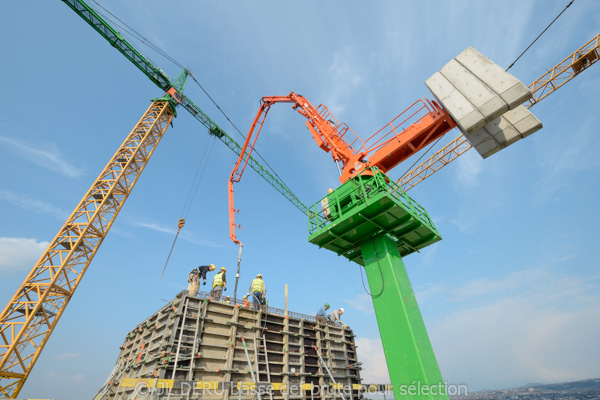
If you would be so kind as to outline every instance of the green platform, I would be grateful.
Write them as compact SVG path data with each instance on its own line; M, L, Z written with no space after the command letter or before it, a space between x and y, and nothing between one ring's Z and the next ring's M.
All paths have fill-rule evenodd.
M359 176L347 182L315 204L309 209L309 242L332 251L364 266L364 260L359 248L364 241L385 232L393 238L402 257L412 253L440 240L442 238L425 210L384 174L374 170L374 176Z

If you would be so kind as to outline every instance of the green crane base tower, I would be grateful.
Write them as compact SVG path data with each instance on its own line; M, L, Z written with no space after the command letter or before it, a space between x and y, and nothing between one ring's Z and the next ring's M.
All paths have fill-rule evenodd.
M370 168L367 172L348 181L310 208L309 217L309 242L333 251L363 266L366 271L394 393L396 399L448 399L442 377L416 300L401 258L442 239L425 210L412 199L384 174L376 168Z

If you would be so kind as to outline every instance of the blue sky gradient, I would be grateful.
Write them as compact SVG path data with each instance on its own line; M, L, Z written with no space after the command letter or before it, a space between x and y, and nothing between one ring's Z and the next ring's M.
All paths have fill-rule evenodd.
M444 240L404 260L445 380L478 390L598 377L600 373L600 268L596 257L600 166L597 118L600 67L594 66L531 109L544 124L544 129L483 161L473 149L408 193L429 211ZM100 3L188 68L245 135L264 95L302 94L316 105L322 103L363 138L368 137L418 99L431 96L423 82L467 46L472 46L505 68L566 5L567 1L289 2L161 2L153 0L111 1ZM153 99L163 94L145 77L61 1L8 2L0 16L4 94L0 99L0 304L7 303L41 253ZM205 148L213 144L204 127L182 109L160 144L81 283L20 396L70 399L92 397L111 371L126 333L185 287L189 268L209 263L234 269L238 249L228 238L227 183L236 155L216 141L199 190L163 280L160 276L189 188ZM307 218L250 169L235 190L244 251L240 284L243 292L258 271L264 275L271 305L283 307L284 284L289 284L291 310L312 315L324 302L347 308L343 318L356 332L365 381L389 381L371 301L362 288L358 266L308 243ZM302 117L285 105L272 107L257 148L301 200L311 205L339 184L335 166L309 136ZM510 71L527 85L598 33L600 2L577 0ZM241 138L197 86L190 82L185 93L236 140ZM133 42L172 77L179 72L175 65ZM459 135L455 129L439 142L437 149ZM390 172L396 180L413 161Z

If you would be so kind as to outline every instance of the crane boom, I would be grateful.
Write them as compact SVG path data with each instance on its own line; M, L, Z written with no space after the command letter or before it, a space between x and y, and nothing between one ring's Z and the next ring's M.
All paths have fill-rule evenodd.
M30 373L97 251L175 114L174 106L168 96L153 102L82 199L19 288L0 316L0 394L15 399Z
M145 57L126 40L88 5L82 0L61 0L66 4L142 72L156 85L164 91L175 88L170 94L177 98L183 108L208 129L209 133L215 136L237 155L241 155L242 147L192 101L186 96L178 88L162 70ZM255 159L250 157L249 166L285 197L303 213L307 216L308 208L298 198L294 193Z
M596 62L600 57L600 33L586 43L531 84L528 86L534 96L527 102L527 109L536 104L562 86ZM457 158L472 147L463 134L435 153L419 165L401 177L397 182L405 192L409 190Z

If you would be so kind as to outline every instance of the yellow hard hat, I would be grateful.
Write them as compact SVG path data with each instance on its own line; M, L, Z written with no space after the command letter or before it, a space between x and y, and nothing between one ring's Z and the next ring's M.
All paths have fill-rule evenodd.
M221 267L220 270L222 270L226 272L226 268L225 267Z
M217 268L216 267L214 264L209 264L209 267Z
M257 274L257 278L262 278L262 275L261 274Z

